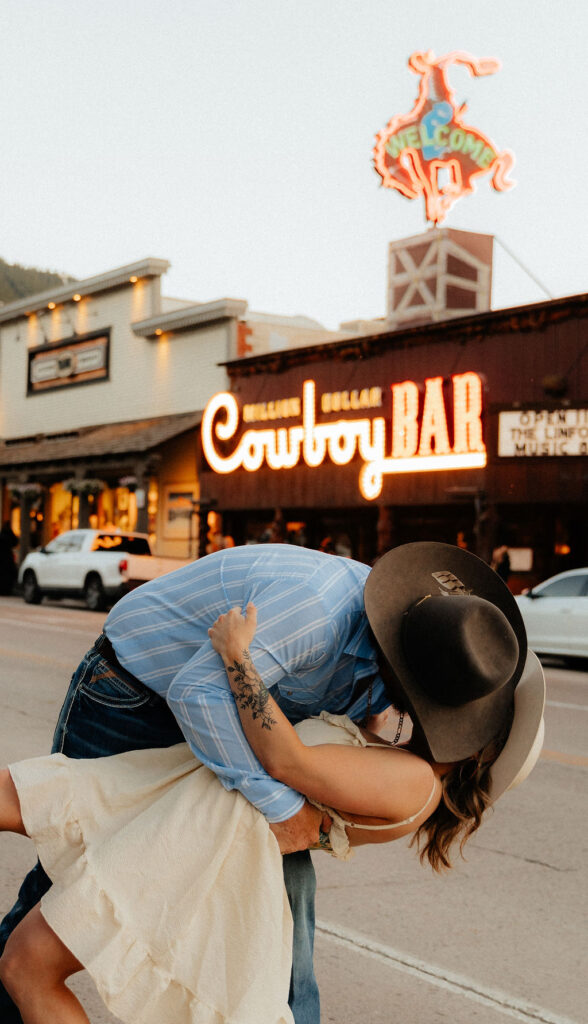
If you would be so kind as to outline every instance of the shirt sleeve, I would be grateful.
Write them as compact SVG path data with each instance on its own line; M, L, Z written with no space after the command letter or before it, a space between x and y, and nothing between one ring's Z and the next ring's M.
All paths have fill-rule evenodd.
M253 752L243 732L237 709L222 660L208 640L176 675L167 693L167 702L178 722L187 741L197 758L213 771L227 790L237 789L272 823L284 821L296 814L304 805L304 796L269 776Z

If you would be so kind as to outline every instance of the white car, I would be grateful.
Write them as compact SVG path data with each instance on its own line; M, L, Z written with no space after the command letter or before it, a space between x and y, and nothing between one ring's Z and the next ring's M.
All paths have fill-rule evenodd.
M574 657L588 657L588 567L563 572L546 580L516 598L526 628L529 646L536 653Z
M127 576L128 556L150 555L148 535L105 530L79 529L63 533L38 550L29 553L24 559L19 571L19 580L25 602L32 604L40 603L44 596L83 598L90 609L97 611L105 608L108 603L113 603L130 587Z

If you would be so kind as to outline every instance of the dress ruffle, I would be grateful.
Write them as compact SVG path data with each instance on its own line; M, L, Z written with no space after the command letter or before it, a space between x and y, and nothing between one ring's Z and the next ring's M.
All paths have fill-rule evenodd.
M18 791L25 827L37 846L40 860L54 883L40 905L47 922L90 973L107 1007L124 1022L135 1024L294 1024L287 1002L291 968L291 916L283 882L282 860L277 843L263 816L235 791L225 791L214 774L195 760L186 743L162 750L137 751L97 760L71 761L60 754L18 763L10 768Z

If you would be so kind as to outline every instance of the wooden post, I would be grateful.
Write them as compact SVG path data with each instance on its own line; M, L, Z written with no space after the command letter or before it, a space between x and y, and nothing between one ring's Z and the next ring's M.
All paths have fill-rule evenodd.
M19 554L19 561L22 562L29 551L31 546L30 511L31 507L31 497L23 492L20 496L20 531Z

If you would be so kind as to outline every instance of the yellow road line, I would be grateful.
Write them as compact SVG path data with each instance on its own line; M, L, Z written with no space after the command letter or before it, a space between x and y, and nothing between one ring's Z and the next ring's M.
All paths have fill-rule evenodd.
M75 666L74 661L70 660L66 661L62 661L50 656L26 651L20 649L0 648L0 656L6 656L18 659L27 659L39 663L50 664L62 668L66 668L72 671Z
M588 757L579 755L566 754L561 752L544 749L541 753L540 758L543 760L552 761L566 765L583 766L588 767Z

